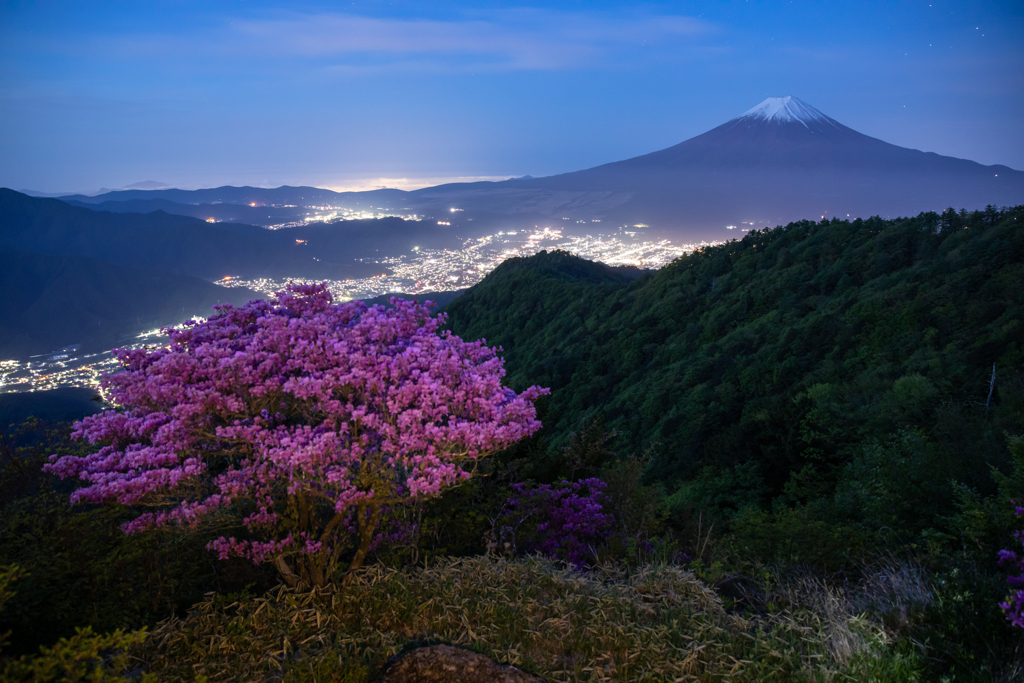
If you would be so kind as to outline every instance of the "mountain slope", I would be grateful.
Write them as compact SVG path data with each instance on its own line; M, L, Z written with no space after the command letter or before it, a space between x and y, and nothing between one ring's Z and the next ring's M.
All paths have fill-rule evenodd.
M21 392L0 394L0 426L19 425L30 417L35 417L41 420L56 422L71 422L100 411L103 407L97 402L91 399L97 394L93 389L80 387L64 387L57 389L33 392Z
M946 215L925 214L912 219L804 222L749 234L744 239L685 256L657 272L629 282L566 275L566 263L583 272L597 267L565 254L549 254L508 262L446 307L452 330L464 338L482 337L505 348L510 385L517 390L535 383L553 388L545 424L556 447L588 417L601 412L627 452L656 444L651 474L666 481L693 476L705 466L727 473L746 464L761 470L766 488L759 494L776 496L806 467L826 480L867 434L883 434L914 426L932 433L960 429L978 416L973 401L984 399L994 362L1003 378L1024 366L1024 229L1024 208L1000 214ZM999 438L973 447L989 449L985 457L1005 457L1005 446Z
M5 294L0 300L0 358L11 358L44 353L72 344L81 343L84 351L107 350L129 336L167 324L177 324L195 315L208 316L214 303L240 304L260 296L250 290L220 287L196 278L154 270L116 266L83 256L56 256L16 252L0 252L0 289Z
M421 239L429 239L438 229L423 222L406 222L396 218L379 221L347 221L327 226L322 224L272 231L249 225L222 223L212 224L190 217L170 215L161 211L145 214L104 212L73 206L61 200L34 198L0 187L0 250L33 252L54 255L82 255L119 265L152 268L214 280L224 276L338 278L367 276L381 271L379 264L362 264L358 259L382 245L407 247Z

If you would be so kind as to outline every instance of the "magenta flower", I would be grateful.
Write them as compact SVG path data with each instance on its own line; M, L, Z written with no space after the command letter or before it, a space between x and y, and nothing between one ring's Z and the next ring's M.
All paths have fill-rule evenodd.
M431 317L427 306L393 299L393 308L367 307L360 302L334 304L324 285L291 286L269 301L253 301L242 307L220 306L210 321L168 331L170 347L153 351L116 351L124 371L103 378L103 386L118 409L91 416L76 424L75 436L103 446L89 456L52 457L46 469L62 477L78 477L87 484L73 493L72 502L114 502L151 508L123 527L128 534L172 523L187 525L242 523L249 538L220 538L209 545L221 558L236 555L274 563L287 581L322 585L334 571L344 548L356 547L349 571L359 568L369 549L384 507L435 496L471 476L475 461L538 430L533 401L549 390L532 387L518 395L502 385L503 363L483 342L465 342L448 332L438 332L444 317ZM358 521L355 539L349 539L352 518Z

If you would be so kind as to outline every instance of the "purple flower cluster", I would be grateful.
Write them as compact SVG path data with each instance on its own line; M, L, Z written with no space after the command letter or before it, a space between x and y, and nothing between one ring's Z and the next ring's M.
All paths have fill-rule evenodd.
M46 469L64 478L77 478L87 484L73 493L72 501L96 503L110 501L150 508L123 528L129 533L172 523L194 525L208 518L234 516L249 530L249 539L221 538L210 545L222 557L241 555L257 562L272 561L288 576L284 557L314 557L316 581L324 580L320 565L330 569L355 531L360 537L356 565L370 548L383 508L433 496L469 477L473 462L538 430L533 400L548 391L534 386L519 394L501 385L503 362L482 341L466 342L440 328L444 316L431 317L428 306L393 298L390 310L357 302L335 304L324 285L290 286L270 301L252 301L242 307L222 306L208 321L166 331L170 346L158 350L116 351L124 371L104 377L103 386L117 409L88 417L75 425L75 436L102 447L88 456L54 457ZM354 517L359 530L347 528Z
M1024 558L1011 550L999 550L999 564L1010 564L1019 572L1015 575L1008 576L1007 580L1013 590L1007 601L998 604L1007 614L1007 619L1015 626L1024 628ZM1024 506L1017 505L1015 501L1010 501L1015 507L1015 514L1018 518L1024 516ZM1024 545L1024 530L1018 530L1014 532L1014 537Z
M572 483L565 481L555 485L532 486L520 483L512 485L515 495L507 501L508 511L500 521L501 526L516 528L519 548L523 552L538 552L548 557L564 560L581 567L593 555L596 548L610 533L613 519L611 515L605 512L602 505L606 484L596 477Z

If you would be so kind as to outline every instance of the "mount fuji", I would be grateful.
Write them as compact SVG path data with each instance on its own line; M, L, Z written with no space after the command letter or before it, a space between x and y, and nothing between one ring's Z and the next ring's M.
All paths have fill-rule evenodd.
M421 211L455 203L466 211L505 214L534 214L537 218L604 221L622 225L647 224L660 233L703 239L722 239L737 233L724 231L729 226L766 227L801 219L912 215L923 211L1013 205L1024 201L1024 172L896 146L854 131L795 97L771 97L737 117L705 133L661 151L576 172L541 178L427 188L413 192L406 205L417 205Z

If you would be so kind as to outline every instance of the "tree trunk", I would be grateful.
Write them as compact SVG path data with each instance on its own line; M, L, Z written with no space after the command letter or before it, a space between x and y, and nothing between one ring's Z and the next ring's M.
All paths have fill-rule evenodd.
M380 511L380 506L376 504L369 504L370 512L369 520L365 515L365 506L360 506L357 512L360 532L360 545L343 580L345 584L350 583L355 571L361 568L369 549L375 531L379 521Z
M282 555L278 555L274 557L273 563L289 587L295 587L298 583L299 579L289 566Z
M305 566L305 573L308 577L308 583L312 586L318 588L322 588L326 583L324 574L315 554L311 555L303 555L303 562Z
M990 382L990 389L987 400L985 405L986 409L986 415L988 414L990 403L994 389L995 382L996 376L996 365L997 364L993 363L993 367L992 374Z

